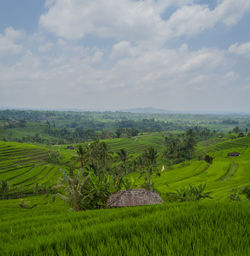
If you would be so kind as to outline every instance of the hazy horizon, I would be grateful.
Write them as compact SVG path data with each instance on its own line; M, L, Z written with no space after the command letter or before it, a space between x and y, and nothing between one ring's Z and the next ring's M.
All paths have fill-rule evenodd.
M160 114L186 114L217 115L250 115L250 112L238 112L212 111L206 110L202 111L196 110L174 110L164 109L152 107L142 107L122 109L97 108L63 108L41 107L39 108L25 107L1 106L0 105L0 110L7 110L34 111L59 111L59 112L63 111L78 112L127 112L131 113Z

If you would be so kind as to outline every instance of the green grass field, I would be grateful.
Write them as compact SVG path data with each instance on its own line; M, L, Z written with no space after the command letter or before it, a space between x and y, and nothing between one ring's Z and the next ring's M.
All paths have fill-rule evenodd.
M200 144L197 150L208 153L214 157L213 163L209 164L202 160L194 159L165 169L160 177L154 177L156 189L161 193L163 198L165 193L174 191L189 184L196 185L205 183L213 199L207 199L201 202L169 203L165 201L162 205L86 211L82 212L72 212L63 202L58 199L53 203L41 196L34 196L27 199L38 206L32 209L19 208L19 199L0 200L0 255L162 255L231 255L250 256L250 204L243 195L241 202L230 202L228 197L232 189L250 185L250 138L240 138L235 140L215 141ZM43 184L53 183L62 173L59 169L62 165L48 163L47 158L48 148L16 143L8 143L0 142L0 179L8 180L11 184L30 190L36 183ZM114 151L124 148L131 153L140 153L148 146L158 145L158 149L162 149L163 141L161 134L157 134L130 139L118 139L107 141L110 149ZM75 152L71 150L67 150L61 146L54 149L61 149L64 159L69 159ZM242 154L238 157L227 157L228 152L236 151ZM135 173L130 175L135 177L139 175Z
M0 180L6 180L11 187L14 194L16 189L22 193L28 193L32 192L36 184L43 185L49 185L54 184L59 177L62 177L62 171L61 169L65 166L58 164L50 163L49 158L49 152L47 148L40 147L32 145L10 142L0 142Z
M191 160L166 169L161 176L154 179L157 190L161 193L173 191L182 186L190 184L196 185L202 183L206 183L208 189L216 199L225 199L233 188L246 186L250 184L250 138L246 137L233 140L227 140L216 144L213 142L210 147L203 145L199 145L198 151L204 150L214 157L213 164L209 165L204 160ZM26 144L7 142L0 142L0 180L7 180L12 187L21 187L25 193L30 190L36 185L53 184L62 174L65 169L65 162L69 162L72 156L76 156L75 150L67 150L65 146L51 147L47 148ZM163 138L162 134L152 134L134 138L127 138L115 139L106 141L110 150L116 152L120 149L124 148L128 152L134 154L142 153L146 147L153 146L159 150L163 149ZM63 156L64 161L60 164L50 163L48 160L48 153L51 149L60 151ZM238 157L228 157L227 153L236 151L242 154ZM131 176L137 177L136 173Z
M247 256L250 252L250 203L219 203L211 202L189 203L176 203L154 206L119 208L121 209L96 210L81 212L69 212L60 201L53 204L44 204L43 198L38 197L29 199L40 204L32 210L18 208L18 200L0 201L0 243L1 255L123 255L187 255L236 255Z
M164 133L155 133L151 134L147 134L140 136L129 138L123 138L108 140L104 140L107 144L110 150L116 152L120 150L121 149L125 149L128 153L133 154L138 154L142 153L145 149L149 147L153 147L158 150L162 150L164 146Z
M39 146L13 142L0 142L0 180L6 180L12 188L16 189L17 187L19 192L26 193L32 192L36 184L41 185L50 185L56 182L59 177L63 177L63 171L65 171L67 166L65 164L73 163L71 159L77 155L75 150L68 150L66 146ZM152 146L160 150L163 146L164 137L160 134L156 133L156 134L140 136L136 138L125 138L109 140L106 140L109 150L116 152L123 148L130 154L138 154L143 152L148 147ZM63 159L58 163L51 163L48 159L49 151L60 151Z

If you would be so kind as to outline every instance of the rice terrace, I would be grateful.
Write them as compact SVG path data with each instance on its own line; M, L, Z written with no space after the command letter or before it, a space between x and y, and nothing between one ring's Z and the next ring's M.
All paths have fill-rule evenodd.
M62 112L51 112L55 125L51 125L49 119L43 120L43 115L49 112L29 111L30 116L41 116L41 120L33 121L31 117L24 122L22 116L27 115L27 111L5 111L1 111L2 139L0 143L0 176L1 184L0 219L0 241L1 255L250 255L250 138L247 129L250 119L246 116L235 116L239 126L232 124L224 125L225 116L205 116L198 126L189 125L195 116L188 115L177 125L175 121L178 115L166 115L152 114L150 119L145 118L145 114L120 113L108 114L135 119L130 127L128 122L105 120L112 128L109 133L100 130L90 133L83 128L82 132L88 132L82 143L80 137L74 135L75 130L60 126ZM147 196L144 192L140 192L139 199L133 198L133 191L153 191L155 199ZM212 130L205 127L211 117L219 129ZM30 136L32 127L39 127L40 131L39 135ZM93 118L100 121L105 113L93 113ZM74 118L75 112L65 112L69 116L66 120ZM79 120L84 119L87 113L77 113ZM92 126L99 125L99 121L94 121Z
M59 0L0 0L0 256L250 256L250 32L250 0Z

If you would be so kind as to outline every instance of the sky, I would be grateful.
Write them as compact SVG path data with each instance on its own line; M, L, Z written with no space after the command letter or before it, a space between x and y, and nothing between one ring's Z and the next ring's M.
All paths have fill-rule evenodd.
M86 110L115 110L145 107L152 107L175 111L224 112L250 112L250 0L105 0L0 0L0 107L23 108L70 109L75 108Z

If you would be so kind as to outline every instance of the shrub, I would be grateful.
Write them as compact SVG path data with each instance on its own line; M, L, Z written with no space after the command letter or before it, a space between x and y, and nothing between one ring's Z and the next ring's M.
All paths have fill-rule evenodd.
M243 186L242 191L241 193L246 196L246 197L250 202L250 187L244 187Z
M104 172L105 171L100 171L98 175L93 171L84 172L80 171L76 174L73 173L72 176L68 176L66 182L62 181L61 186L65 188L65 191L56 195L60 198L65 201L71 206L73 210L77 211L89 209L98 209L106 207L106 203L110 194L114 193L121 189L122 183L122 178L117 176L110 175Z
M207 163L212 164L213 160L213 157L208 155L206 155L205 154L204 159Z
M229 200L232 201L241 201L240 196L240 195L242 192L243 191L239 188L235 188L230 191Z
M197 186L190 185L187 187L183 187L179 189L175 192L175 195L171 195L172 199L170 200L174 201L174 196L176 200L177 201L181 202L188 201L199 201L202 199L208 198L212 199L213 198L209 196L210 192L205 192L206 184L201 184Z
M32 209L37 206L37 204L33 204L33 206L30 201L22 199L21 199L19 203L19 205L21 208L28 209Z

